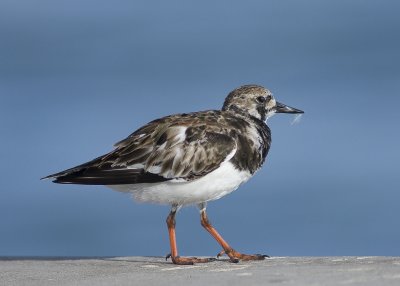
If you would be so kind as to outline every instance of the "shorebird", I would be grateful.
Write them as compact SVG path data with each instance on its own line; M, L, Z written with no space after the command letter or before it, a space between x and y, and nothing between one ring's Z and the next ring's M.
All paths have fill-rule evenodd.
M131 193L136 201L171 205L171 210L166 220L168 228L170 244L170 257L175 264L188 264L209 262L216 259L210 258L182 257L178 255L175 231L175 215L182 206L197 205L200 211L201 225L213 236L223 249L218 255L226 254L232 263L241 260L262 260L268 256L259 254L251 255L239 253L228 244L211 224L206 213L207 202L219 199L235 190L243 183L249 180L263 164L270 148L271 140L271 132L266 123L267 119L277 113L300 114L304 111L277 102L269 90L259 85L244 85L230 92L224 102L222 109L172 115L157 119L143 126L115 145L114 150L93 160L75 167L50 175L42 179L53 179L54 183L68 184L105 185L118 191Z

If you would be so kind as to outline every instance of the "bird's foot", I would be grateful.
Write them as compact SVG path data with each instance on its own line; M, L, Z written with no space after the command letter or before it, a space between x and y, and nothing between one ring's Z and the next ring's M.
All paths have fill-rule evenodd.
M243 254L238 252L233 249L231 249L227 251L226 250L222 250L221 252L217 254L217 258L218 258L225 254L229 257L231 262L236 263L237 263L241 260L244 261L263 260L269 257L268 255L255 254L253 255Z
M196 263L206 263L214 261L216 261L216 258L205 258L189 257L171 256L173 255L169 254L165 257L167 261L170 257L174 264L181 265L192 265Z

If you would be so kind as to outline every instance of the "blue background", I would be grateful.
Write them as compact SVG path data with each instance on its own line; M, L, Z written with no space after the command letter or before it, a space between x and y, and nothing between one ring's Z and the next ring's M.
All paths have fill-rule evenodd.
M170 207L133 203L128 195L115 192L101 186L57 185L39 178L89 160L111 150L113 144L150 120L173 113L220 108L227 93L242 84L255 83L267 86L279 101L307 111L299 124L291 125L294 116L280 115L268 120L273 134L273 144L266 164L253 179L229 196L209 204L209 216L222 235L239 251L279 256L318 255L400 255L400 167L400 112L400 32L399 1L296 1L49 1L2 0L0 4L0 256L52 255L56 256L166 255L169 251L165 219ZM178 246L182 255L215 255L221 249L200 226L197 208L184 208L177 217Z

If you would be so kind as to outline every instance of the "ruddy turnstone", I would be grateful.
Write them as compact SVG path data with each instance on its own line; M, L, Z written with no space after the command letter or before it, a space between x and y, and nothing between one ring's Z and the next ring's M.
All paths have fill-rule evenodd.
M175 232L175 215L182 206L196 204L200 210L201 225L213 236L223 249L219 256L225 253L233 263L242 260L263 260L265 255L248 255L237 252L228 244L210 223L206 213L207 202L218 199L234 191L243 183L250 179L263 164L271 145L271 132L265 121L276 113L300 114L304 111L277 102L269 90L259 85L246 85L233 90L225 99L222 109L172 115L157 119L140 128L123 140L115 144L114 150L91 161L55 174L50 175L42 179L53 179L54 183L71 184L104 185L118 191L132 193L136 201L171 205L171 210L166 220L168 228L171 252L168 256L176 264L188 264L208 262L216 259L209 258L183 257L178 256Z

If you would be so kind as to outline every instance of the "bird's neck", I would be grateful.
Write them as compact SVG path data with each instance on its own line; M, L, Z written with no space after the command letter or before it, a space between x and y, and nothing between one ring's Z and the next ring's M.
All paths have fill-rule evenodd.
M228 106L224 106L222 110L225 111L229 111L235 114L235 116L240 117L246 120L247 121L255 121L256 123L260 123L265 124L264 122L266 118L261 115L258 113L257 112L258 116L255 116L244 110L235 105L230 105Z

